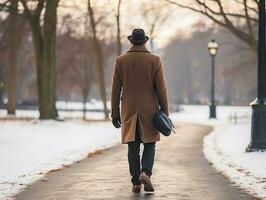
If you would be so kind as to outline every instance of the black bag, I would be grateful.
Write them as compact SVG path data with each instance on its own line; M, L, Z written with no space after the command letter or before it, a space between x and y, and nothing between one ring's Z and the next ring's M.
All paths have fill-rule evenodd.
M155 89L156 97L156 104L157 110L156 114L155 114L153 119L155 127L165 136L169 136L173 130L175 134L174 127L173 123L169 117L161 110L158 96L156 91Z

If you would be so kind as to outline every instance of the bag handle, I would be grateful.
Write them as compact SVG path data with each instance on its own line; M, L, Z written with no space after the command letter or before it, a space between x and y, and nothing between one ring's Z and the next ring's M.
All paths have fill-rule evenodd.
M154 90L156 98L156 109L158 113L161 109L161 103L160 105L158 94L156 89L156 85L154 85Z
M156 98L156 109L158 113L161 109L160 110L161 107L161 103L160 105L158 94L156 89L156 85L154 85L154 90ZM172 122L172 127L171 131L173 131L173 133L176 133L174 129L175 128L173 123Z

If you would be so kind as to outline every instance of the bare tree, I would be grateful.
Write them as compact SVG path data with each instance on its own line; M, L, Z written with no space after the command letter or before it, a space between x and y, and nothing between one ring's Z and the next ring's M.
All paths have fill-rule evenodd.
M146 3L141 6L141 14L144 20L144 22L147 28L149 36L150 36L150 45L151 51L154 51L154 39L157 37L158 31L164 24L171 14L170 6L169 5L164 3L159 3L154 1L152 2Z
M6 79L6 76L4 76L6 68L5 63L6 59L6 52L4 51L7 45L6 44L6 31L7 22L7 18L4 19L0 18L0 27L1 25L0 34L0 107L2 107L4 103L3 100L4 91Z
M8 97L8 103L7 108L8 114L15 114L16 106L16 85L17 67L17 63L16 65L17 57L16 42L15 40L16 36L17 20L17 16L10 14L9 17L8 30L7 28L8 34L7 32L8 38L9 54L9 58L8 77L7 85ZM18 8L18 0L11 0L10 7L10 9L17 10Z
M10 10L9 15L7 19L8 21L8 25L6 31L7 38L8 54L8 70L7 87L8 101L7 108L8 114L15 114L16 106L16 101L17 71L17 63L18 53L21 43L23 36L24 20L20 18L16 15L11 13L13 12L11 11L17 12L18 8L18 0L11 0L10 5Z
M88 12L90 20L90 22L93 38L93 44L95 51L97 66L98 71L99 85L100 95L103 103L104 109L104 114L106 119L110 118L109 117L109 112L107 106L107 100L106 89L105 80L104 65L104 61L102 48L97 34L97 24L95 20L94 11L92 6L91 5L91 0L88 0Z
M121 33L120 20L120 11L122 0L118 0L117 9L116 21L117 25L117 56L121 55L122 51L121 37Z
M40 116L41 119L52 119L57 117L57 112L55 104L56 100L56 92L55 88L56 82L55 70L56 60L56 35L57 13L57 9L59 0L48 1L42 0L35 1L19 0L22 5L23 9L18 11L11 7L10 0L8 0L3 3L0 3L0 9L24 17L29 23L31 27L32 31L33 41L35 49L36 60L37 74L38 92L38 96ZM45 9L43 20L43 24L42 26L41 15L44 7ZM34 2L37 5L33 6Z
M5 56L3 50L4 49L6 45L5 38L5 32L2 30L1 29L0 36L0 107L2 107L4 102L3 103L3 99L5 84L5 75L4 77L5 72L5 68L6 68L4 64ZM1 21L0 24L1 27L4 27L4 21Z
M179 0L163 0L171 4L194 11L194 12L202 14L210 19L217 24L226 28L229 30L237 37L247 44L252 50L257 55L257 45L258 43L256 35L258 24L258 0L234 0L230 1L222 0L192 0L192 2L187 3L183 3ZM227 6L228 3L235 3L235 10L231 11L230 6Z
M83 119L86 119L86 105L89 93L90 93L91 84L92 80L92 63L87 60L85 60L84 67L83 66L84 73L83 71L84 75L84 81L82 85L81 84L82 89L83 105Z
M83 68L82 72L83 76L81 74L81 77L83 77L81 84L80 84L82 92L83 102L83 118L85 121L86 117L86 106L88 98L91 88L93 76L93 72L92 59L90 60L89 61L88 57L92 58L91 54L89 57L87 54L90 53L89 50L84 50L89 48L88 44L85 41L83 44L83 50L85 54L85 58L83 62ZM87 15L85 22L85 36L88 40L89 42L89 32L88 21L88 17Z

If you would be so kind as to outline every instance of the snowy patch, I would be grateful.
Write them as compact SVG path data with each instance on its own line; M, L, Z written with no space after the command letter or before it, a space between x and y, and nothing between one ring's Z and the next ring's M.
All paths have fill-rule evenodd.
M118 143L119 143L120 137L119 131L113 128L110 122L97 122L90 124L83 122L73 122L67 121L63 122L47 121L38 121L24 122L0 122L0 158L1 162L0 169L0 199L9 199L10 196L13 195L28 184L41 178L48 172L51 170L58 169L84 158L90 153L98 149L106 148Z
M39 111L37 110L17 110L16 113L16 117L19 118L35 118L35 119L39 118ZM69 118L73 119L78 118L82 118L83 116L83 112L78 110L73 110L71 111L59 111L58 113L60 118ZM104 119L104 115L103 112L95 112L87 111L86 114L86 119L91 120L100 120ZM7 111L2 109L0 109L0 118L5 118L7 115Z
M214 131L204 138L204 154L207 159L211 162L216 169L231 179L231 181L235 183L245 190L249 192L253 195L261 198L266 199L266 152L254 152L248 153L245 151L250 141L250 134L251 130L250 123L251 122L234 125L220 126L216 126Z

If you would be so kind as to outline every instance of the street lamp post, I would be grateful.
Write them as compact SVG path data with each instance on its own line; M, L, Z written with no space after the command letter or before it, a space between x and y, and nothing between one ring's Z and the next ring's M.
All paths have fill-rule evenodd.
M257 82L257 98L251 103L252 109L252 114L251 135L251 140L249 146L247 147L247 151L266 150L266 74L265 51L265 0L259 0L259 20L258 43L258 59Z
M210 111L209 118L216 118L216 111L215 94L215 57L217 53L218 49L218 45L216 41L213 38L208 44L208 49L211 56L211 70L212 68L211 75L211 98Z

